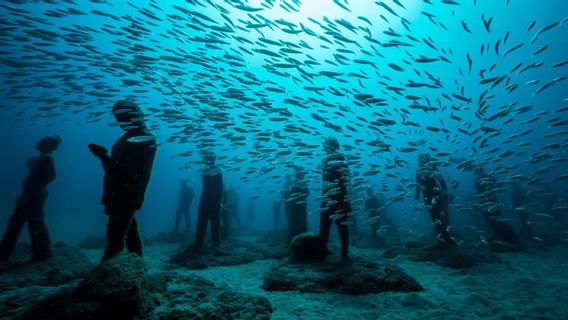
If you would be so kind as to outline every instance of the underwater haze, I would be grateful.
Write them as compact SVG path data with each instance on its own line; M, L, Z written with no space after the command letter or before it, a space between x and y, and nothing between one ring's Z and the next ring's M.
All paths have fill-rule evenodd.
M112 106L123 99L139 105L148 131L156 138L156 154L142 207L134 213L144 242L143 271L149 282L163 272L174 272L168 288L154 294L161 303L138 308L135 315L120 314L122 319L568 319L568 279L568 85L568 2L557 0L136 0L1 0L0 7L0 136L3 150L0 165L0 231L7 230L29 172L25 161L38 154L35 146L44 136L59 135L62 145L52 154L57 175L50 185L43 210L56 260L34 267L0 263L0 319L39 319L43 300L94 275L88 272L72 271L77 276L53 276L53 268L80 270L58 256L78 255L85 270L100 268L110 215L102 202L105 169L87 146L93 142L110 150L126 126L115 119ZM345 273L329 275L324 261L307 262L315 271L296 266L298 239L289 236L288 202L306 206L307 231L319 235L330 189L322 178L329 155L323 145L328 138L336 138L348 172L349 220L332 227L328 263ZM231 212L241 220L226 227L229 231L210 255L180 262L175 253L188 251L195 236L204 176L209 177L207 155L212 153L223 176L224 196L236 189L238 200ZM371 280L345 284L343 278L367 278L368 264L387 265L416 280L417 285L386 286L383 282L365 292ZM179 209L180 181L185 179L195 194L189 210L191 225L187 234L172 232ZM208 293L209 301L194 301L178 292L197 290L193 276L212 283L198 289ZM341 226L349 227L349 262L338 258ZM433 202L419 171L427 167L430 177L442 177L444 186L432 187ZM452 249L433 247L443 253L430 255L428 245L440 242L446 232L451 235ZM75 317L109 318L107 312L86 308ZM307 187L301 194L282 195L291 189L287 179ZM380 201L375 216L369 210L369 187ZM272 207L283 198L285 202L276 229ZM43 272L62 281L44 281L25 274ZM14 255L28 258L29 245L19 244ZM325 280L302 286L312 274L324 275ZM223 294L222 289L238 298L221 305ZM269 281L276 275L296 274L296 283L290 278ZM32 240L24 228L18 240L27 244ZM445 198L449 209L436 212L437 203ZM514 233L515 240L497 235L499 231ZM430 156L427 164L418 162L421 154ZM513 192L522 189L522 204ZM40 287L32 294L21 289ZM204 312L205 302L215 306ZM295 180L296 171L306 175Z

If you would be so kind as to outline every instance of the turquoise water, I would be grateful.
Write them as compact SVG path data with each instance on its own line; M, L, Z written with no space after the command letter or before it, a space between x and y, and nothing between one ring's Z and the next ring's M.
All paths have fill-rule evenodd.
M311 193L308 202L310 228L317 226L321 180L322 140L329 135L338 138L349 161L352 181L351 196L362 224L366 220L361 206L367 185L381 191L388 200L390 216L404 233L420 236L431 232L429 218L412 196L418 153L429 152L444 164L442 171L452 188L455 223L467 235L468 209L476 201L471 172L457 168L467 160L483 165L503 182L521 181L531 194L532 214L542 236L548 235L548 225L534 215L542 211L541 195L550 187L566 201L566 60L567 5L562 1L399 1L242 1L3 1L1 9L0 56L3 85L0 89L0 132L5 150L0 165L2 180L0 185L1 217L8 217L25 173L24 161L33 154L36 141L45 134L59 134L64 141L56 155L57 179L50 187L50 197L45 209L53 238L73 242L90 235L103 235L106 218L99 203L102 171L85 146L92 141L109 147L120 133L109 111L118 99L134 99L143 109L160 145L144 207L139 215L143 235L152 235L172 227L179 178L190 178L197 194L200 190L200 149L213 149L224 172L227 185L239 188L242 213L250 197L256 199L258 230L271 228L270 207L293 163L305 168ZM505 208L510 198L505 191L502 196Z

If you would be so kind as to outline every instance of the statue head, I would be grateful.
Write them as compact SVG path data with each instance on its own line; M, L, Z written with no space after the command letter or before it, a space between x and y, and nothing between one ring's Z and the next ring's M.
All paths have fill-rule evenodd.
M485 174L485 172L483 166L479 165L476 165L474 170L474 174L477 176L479 176Z
M61 142L62 141L60 137L56 135L52 135L54 136L48 136L41 139L38 143L36 147L36 148L40 153L45 154L51 153L58 149L59 146Z
M419 167L425 166L427 163L431 161L431 156L427 153L423 153L419 155L418 162Z
M340 146L338 141L337 139L332 137L329 137L325 139L324 144L324 150L329 154L335 153L339 150Z
M215 162L215 156L213 152L206 150L202 152L202 157L205 163L209 165L213 165Z
M126 131L132 131L144 128L144 116L139 106L133 102L126 100L119 100L113 105L112 112L116 120L119 124L122 129Z

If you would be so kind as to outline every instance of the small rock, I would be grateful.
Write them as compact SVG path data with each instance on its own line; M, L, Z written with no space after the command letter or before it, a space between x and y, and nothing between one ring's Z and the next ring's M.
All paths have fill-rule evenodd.
M298 235L292 239L290 246L292 250L294 259L299 261L322 260L327 256L327 251L324 244L319 235L313 233L307 232Z
M247 242L231 240L223 243L219 246L206 246L201 248L197 248L191 245L182 251L175 254L171 257L170 262L182 265L187 268L193 270L203 269L220 266L229 266L245 264L258 260L265 259L274 259L281 258L289 254L287 249L284 246L280 247L270 247L265 244L252 244Z
M0 292L12 290L24 287L37 286L59 286L74 280L84 278L91 271L94 266L84 254L76 247L59 244L53 247L53 256L45 261L30 262L31 255L29 245L19 245L16 249L10 260L0 263Z
M324 262L302 263L291 261L281 264L268 272L261 287L268 291L294 291L314 293L329 292L354 295L378 293L387 291L408 292L414 292L423 290L422 286L415 280L398 267L391 265L380 266L373 263L355 259L347 262L329 259Z
M107 243L107 238L105 237L87 237L78 244L79 247L83 249L103 249L106 247Z
M142 259L134 254L121 254L99 265L75 288L65 289L43 300L28 310L18 319L33 320L69 320L74 319L97 320L120 319L133 319L138 316L145 316L153 307L148 290L149 285L145 267Z

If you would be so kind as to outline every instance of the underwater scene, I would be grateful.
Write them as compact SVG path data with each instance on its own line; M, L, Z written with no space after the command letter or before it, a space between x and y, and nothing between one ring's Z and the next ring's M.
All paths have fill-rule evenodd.
M556 0L0 0L0 178L0 319L74 320L293 319L568 319L568 1Z

